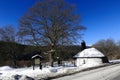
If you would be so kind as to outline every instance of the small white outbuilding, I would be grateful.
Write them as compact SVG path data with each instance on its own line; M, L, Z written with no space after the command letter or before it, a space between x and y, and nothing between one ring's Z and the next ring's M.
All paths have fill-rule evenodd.
M74 56L76 59L76 64L75 62L76 66L79 66L84 65L89 66L94 66L99 65L104 63L108 63L108 61L107 57L102 54L104 53L102 53L96 49L94 48L87 48L89 49L84 49L84 50L78 53Z

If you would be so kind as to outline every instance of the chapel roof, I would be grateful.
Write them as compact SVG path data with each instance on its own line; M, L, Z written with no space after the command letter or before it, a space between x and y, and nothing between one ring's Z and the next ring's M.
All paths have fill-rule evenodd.
M98 50L94 48L89 48L85 49L82 51L78 53L73 57L78 58L82 57L81 58L89 57L87 58L100 57L104 57L103 53Z

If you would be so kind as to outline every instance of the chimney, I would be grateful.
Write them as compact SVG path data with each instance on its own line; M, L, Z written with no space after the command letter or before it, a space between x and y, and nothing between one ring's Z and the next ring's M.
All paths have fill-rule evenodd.
M85 49L86 49L86 44L84 40L82 40L81 45L81 51Z

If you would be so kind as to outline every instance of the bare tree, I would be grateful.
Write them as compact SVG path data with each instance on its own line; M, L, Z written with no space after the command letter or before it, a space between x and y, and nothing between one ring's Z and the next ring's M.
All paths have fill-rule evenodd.
M7 43L5 43L5 46L3 46L3 49L6 51L3 51L7 54L5 55L10 57L8 58L12 58L13 64L15 67L16 65L16 58L17 46L16 41L17 33L12 25L7 25L1 28L0 29L0 40Z
M86 28L80 25L80 17L75 11L75 6L72 4L68 4L70 3L65 2L65 0L43 0L39 1L24 15L23 16L19 21L19 34L26 42L30 44L34 44L38 46L43 45L51 46L52 49L54 49L58 46L56 45L63 45L75 43L75 42L77 38L80 39L82 35L82 31L86 29Z
M105 55L109 57L109 59L111 59L117 56L116 53L118 52L116 44L113 39L108 39L106 40L100 40L96 43L93 45L95 47L105 54Z
M16 36L14 28L13 29L12 25L8 25L6 26L2 27L4 28L0 28L0 40L6 42L15 42L15 36Z

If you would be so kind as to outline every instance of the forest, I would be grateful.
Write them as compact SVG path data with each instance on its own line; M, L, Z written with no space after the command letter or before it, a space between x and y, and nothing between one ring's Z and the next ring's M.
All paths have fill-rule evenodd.
M51 49L47 46L43 46L39 47L28 45L24 45L16 43L6 42L0 41L0 66L7 65L14 66L15 64L15 60L16 62L19 61L17 62L21 61L25 61L23 60L27 61L31 60L32 55L34 55L34 52L39 52L39 54L43 56L43 60L41 61L45 62L49 62L49 55L44 53L48 51ZM76 45L72 45L74 46L60 46L58 47L54 56L54 60L56 61L57 57L60 57L61 60L73 60L73 56L81 50L81 47Z
M7 65L15 66L13 65L15 65L14 60L18 63L22 60L23 62L23 60L28 61L32 59L28 57L31 57L34 53L36 51L40 51L40 55L44 56L43 57L42 63L43 62L49 62L49 55L47 54L45 54L45 52L50 50L50 47L46 46L36 47L37 46L25 45L16 43L6 42L0 41L0 66ZM115 41L114 40L110 38L111 39L106 39L106 40L104 39L100 40L91 46L87 46L87 48L92 47L94 47L99 50L106 56L111 60L114 59L119 59L120 57L120 42L115 43ZM73 45L65 46L59 46L56 50L56 52L54 56L54 60L56 61L58 56L59 58L60 56L60 59L64 61L73 60L74 58L73 56L79 52L81 51L81 44L77 45ZM23 64L22 62L21 65Z

